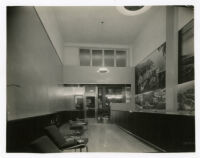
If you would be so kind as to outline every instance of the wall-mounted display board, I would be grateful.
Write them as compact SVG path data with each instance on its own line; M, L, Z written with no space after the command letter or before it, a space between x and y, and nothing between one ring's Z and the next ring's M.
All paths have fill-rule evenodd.
M165 88L165 72L166 68L165 64L166 58L166 43L164 43L154 51L147 57L135 67L136 89L135 93L138 94L145 92L151 91L153 90Z
M155 50L141 62L135 67L135 76L136 80L135 81L136 89L135 91L136 95L135 99L136 107L135 105L136 110L165 110L166 103L165 98L166 94L165 89L165 84L166 64L166 43L164 43Z
M179 49L178 68L178 81L179 85L178 86L178 93L177 97L178 105L178 111L183 112L188 112L193 113L195 108L195 102L194 74L194 20L192 20L183 27L179 32Z

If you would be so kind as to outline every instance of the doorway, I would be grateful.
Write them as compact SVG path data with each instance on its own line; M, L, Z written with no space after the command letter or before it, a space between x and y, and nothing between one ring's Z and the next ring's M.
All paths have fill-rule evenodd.
M98 85L98 102L97 115L98 119L100 119L101 121L101 119L106 117L107 118L109 119L110 117L110 102L106 95L106 87L108 86L104 85L100 85L99 87Z
M86 117L89 118L95 118L95 110L96 112L95 107L95 97L93 96L87 96L86 99Z

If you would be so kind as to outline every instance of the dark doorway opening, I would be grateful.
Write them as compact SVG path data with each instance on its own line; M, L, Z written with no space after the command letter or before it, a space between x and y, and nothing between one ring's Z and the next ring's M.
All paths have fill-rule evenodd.
M87 96L86 99L86 109L87 109L86 113L86 117L89 118L95 118L95 97L93 96Z

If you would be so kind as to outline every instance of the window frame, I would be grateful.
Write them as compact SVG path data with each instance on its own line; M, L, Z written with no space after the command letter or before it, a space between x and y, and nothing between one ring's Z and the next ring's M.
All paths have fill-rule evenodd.
M104 65L104 51L101 49L90 49L91 55L91 60L90 58L91 62L91 66L94 67L100 67L102 66L97 66L93 65L93 51L101 51L101 58L102 56L101 60L101 64Z
M79 62L80 66L91 66L91 57L92 59L91 54L91 50L87 48L79 48ZM89 61L89 65L81 65L81 50L89 50L89 59L90 57Z
M129 52L128 48L103 48L87 47L80 47L79 50L79 61L81 64L80 52L81 49L88 49L90 53L90 67L119 67L121 66L117 66L117 51L124 51L125 53L125 62L126 62L125 66L122 67L127 67L129 66L128 55L129 57ZM102 52L102 65L100 66L93 66L92 59L93 61L92 56L92 54L93 50L101 50ZM107 51L108 50L113 50L114 52L114 65L112 66L105 66L105 51ZM83 65L79 65L81 66Z
M115 63L116 61L115 65L116 65L115 67L128 67L128 54L127 50L120 49L116 49L115 54ZM117 51L124 51L125 53L125 63L126 61L125 66L117 66L117 56Z

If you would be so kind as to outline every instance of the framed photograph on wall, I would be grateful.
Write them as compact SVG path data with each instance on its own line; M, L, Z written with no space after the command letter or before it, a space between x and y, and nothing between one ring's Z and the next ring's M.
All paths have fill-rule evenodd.
M135 93L136 95L135 100L136 106L136 110L143 111L158 111L160 112L165 110L166 106L166 97L165 86L166 66L166 43L163 43L149 55L140 62L135 68L135 86L136 84Z
M165 88L165 74L166 68L165 64L166 60L166 43L164 43L161 45L143 60L135 67L135 80L136 88L135 92L136 94L140 94L146 92L158 89L162 89Z
M195 106L195 91L194 72L194 19L190 21L179 31L179 44L178 69L178 86L177 93L178 111L181 112L187 113L194 114Z
M179 48L178 66L178 82L179 84L190 81L194 80L194 20L192 20L184 26L179 32L179 45L178 50Z

